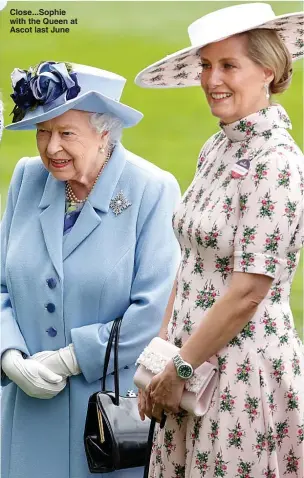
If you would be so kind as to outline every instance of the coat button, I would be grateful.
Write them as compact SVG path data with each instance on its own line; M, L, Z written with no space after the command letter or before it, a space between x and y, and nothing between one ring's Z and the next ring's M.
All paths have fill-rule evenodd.
M54 278L50 278L46 280L47 284L50 289L54 289L56 287L57 283L56 279Z
M46 331L50 337L55 337L57 334L57 330L55 328L51 327L50 328L46 330Z
M47 303L45 307L49 313L53 313L54 312L56 308L54 304L52 303Z

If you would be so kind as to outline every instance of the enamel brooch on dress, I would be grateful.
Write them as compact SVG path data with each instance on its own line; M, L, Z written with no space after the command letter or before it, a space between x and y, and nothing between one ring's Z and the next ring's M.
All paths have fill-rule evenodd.
M131 204L124 195L122 191L120 191L110 202L110 207L116 216L119 214L121 214L122 211L128 208Z

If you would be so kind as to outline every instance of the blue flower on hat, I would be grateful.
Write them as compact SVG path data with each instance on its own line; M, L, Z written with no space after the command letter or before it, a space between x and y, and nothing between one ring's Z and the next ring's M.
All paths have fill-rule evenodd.
M38 66L27 71L25 70L15 69L12 74L12 84L14 91L11 96L16 105L12 113L14 114L13 123L22 120L28 110L32 110L41 105L45 105L50 104L62 96L63 102L74 98L80 93L80 87L77 80L77 74L72 72L72 67L68 63L42 62Z
M30 81L30 86L34 96L42 104L46 104L50 103L66 92L66 100L68 100L76 97L80 91L80 88L77 82L77 77L76 73L69 73L66 63L44 62L38 66L36 73Z
M17 106L23 109L27 109L31 107L35 103L35 99L32 92L30 88L30 82L31 74L24 70L15 69L12 74L12 83L13 81L14 92L11 96L13 100Z

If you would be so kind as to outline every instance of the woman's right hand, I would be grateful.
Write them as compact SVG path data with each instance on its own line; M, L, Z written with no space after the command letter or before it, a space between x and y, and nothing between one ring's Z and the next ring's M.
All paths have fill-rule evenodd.
M1 363L2 369L9 379L13 381L17 385L28 395L33 398L46 399L52 398L62 391L66 385L66 380L61 377L50 370L42 364L30 358L24 359L20 351L13 349L9 349L3 353Z

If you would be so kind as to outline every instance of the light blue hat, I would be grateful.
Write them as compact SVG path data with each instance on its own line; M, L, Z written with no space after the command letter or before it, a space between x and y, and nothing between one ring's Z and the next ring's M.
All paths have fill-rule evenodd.
M126 79L120 75L93 67L77 64L61 62L59 63L50 61L40 63L37 67L26 70L15 69L11 75L14 92L11 96L15 103L13 123L5 127L9 130L28 130L35 129L37 123L44 122L60 115L71 109L97 113L109 113L119 118L122 122L124 127L130 127L136 125L143 117L142 113L120 102L120 98L122 94Z

